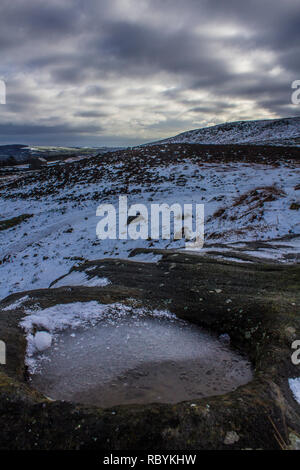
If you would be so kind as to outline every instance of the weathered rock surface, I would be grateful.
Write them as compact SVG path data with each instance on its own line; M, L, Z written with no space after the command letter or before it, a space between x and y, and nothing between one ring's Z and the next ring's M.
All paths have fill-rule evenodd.
M297 436L300 431L300 407L294 399L288 385L288 378L299 376L299 367L291 363L291 343L295 337L300 339L300 319L299 315L300 295L300 265L286 266L274 264L237 264L184 253L163 252L163 257L157 264L120 260L103 260L88 262L74 269L86 272L87 276L106 276L112 283L104 287L65 287L36 290L9 296L0 303L0 335L7 345L7 364L0 366L0 449L152 449L233 449L256 448L273 449L279 448L277 431L288 447L291 443L288 436ZM26 380L26 369L24 362L26 339L18 324L24 313L24 309L36 304L43 308L62 303L95 300L102 303L125 302L133 298L142 305L168 309L180 317L215 331L229 334L233 345L249 356L255 367L254 380L229 394L174 404L125 405L107 409L62 402L52 402L31 388ZM29 298L20 306L10 310L3 309L25 295Z

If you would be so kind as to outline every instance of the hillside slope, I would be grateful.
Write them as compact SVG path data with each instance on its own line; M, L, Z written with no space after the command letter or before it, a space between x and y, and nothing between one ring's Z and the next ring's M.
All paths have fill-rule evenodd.
M12 175L0 174L0 226L0 298L9 294L29 289L46 288L56 279L66 274L77 263L106 258L128 259L156 262L161 258L161 250L185 250L185 237L175 240L173 230L170 239L158 238L150 232L148 239L97 239L96 229L99 219L96 214L97 206L103 203L113 204L119 214L118 196L128 195L128 205L140 203L145 204L151 217L151 204L205 204L205 243L199 254L219 259L247 263L272 261L276 263L297 263L300 259L300 148L241 145L226 146L187 144L171 144L123 150L71 162L58 163L35 170L24 169ZM71 276L66 279L68 285L79 284L90 285L90 280ZM105 273L101 278L91 280L93 285L106 285Z
M246 144L269 145L300 145L300 117L289 118L270 120L240 121L221 124L215 126L187 131L170 138L165 139L152 144L177 143L217 144Z

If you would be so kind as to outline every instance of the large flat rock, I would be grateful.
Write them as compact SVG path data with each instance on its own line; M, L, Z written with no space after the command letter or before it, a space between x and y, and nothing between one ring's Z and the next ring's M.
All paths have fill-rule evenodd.
M106 277L111 283L104 286L68 285L68 276L59 284L63 287L35 290L9 296L0 303L0 324L1 338L7 343L7 364L0 367L0 448L7 449L174 449L232 449L257 448L272 449L279 448L277 432L288 446L300 430L300 407L293 397L288 385L288 378L299 376L299 367L291 363L291 342L300 337L299 303L300 266L283 266L276 264L240 264L183 253L162 252L162 257L158 264L110 259L87 262L75 268L89 279ZM56 401L52 402L29 386L25 364L26 340L19 323L28 308L45 308L64 303L95 301L103 303L128 302L134 299L139 305L154 308L166 308L179 317L219 333L228 333L234 347L248 355L256 369L251 382L228 394L173 404L125 405L108 409ZM17 301L25 297L24 303Z

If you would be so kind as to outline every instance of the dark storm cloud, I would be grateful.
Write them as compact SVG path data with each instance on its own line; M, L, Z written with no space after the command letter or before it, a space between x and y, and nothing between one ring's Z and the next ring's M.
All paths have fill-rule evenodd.
M144 74L153 69L160 71L163 70L173 73L192 74L202 73L211 75L225 72L226 65L221 61L211 55L209 45L204 46L205 38L199 39L183 30L172 32L164 31L157 27L148 27L127 22L122 22L105 25L105 39L100 41L99 48L103 50L118 63L120 63L127 69L133 66L135 71L138 69L145 70Z
M79 25L80 15L76 8L71 8L71 3L62 1L51 4L50 2L43 2L39 0L14 0L14 2L6 0L2 0L1 4L2 18L2 31L7 31L11 28L11 38L26 37L30 40L41 35L48 38L56 36L56 38L60 35L64 36L74 31Z
M163 0L54 0L47 2L40 0L2 0L0 7L0 36L1 58L0 72L10 88L6 109L0 108L0 139L9 136L41 135L52 140L53 135L89 135L93 138L102 135L128 142L134 135L142 141L174 133L205 124L246 116L250 119L300 114L299 108L290 105L291 81L300 78L300 0L274 0L243 2L239 0Z
M0 124L0 134L5 135L29 135L33 136L39 134L47 135L58 134L69 134L76 135L79 133L83 134L92 132L97 133L101 131L101 126L89 126L71 127L67 125L61 124L50 126L52 125L33 125L27 124L21 125L10 123L6 124Z

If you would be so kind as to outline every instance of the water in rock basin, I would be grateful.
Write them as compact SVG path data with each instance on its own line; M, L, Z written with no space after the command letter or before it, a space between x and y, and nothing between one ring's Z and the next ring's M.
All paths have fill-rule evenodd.
M120 404L138 404L155 402L172 403L228 392L251 380L252 376L251 366L248 361L220 341L200 328L182 321L152 318L124 318L113 324L102 322L92 328L73 331L62 332L54 345L39 357L39 371L31 376L32 385L47 396L56 399L108 407Z

